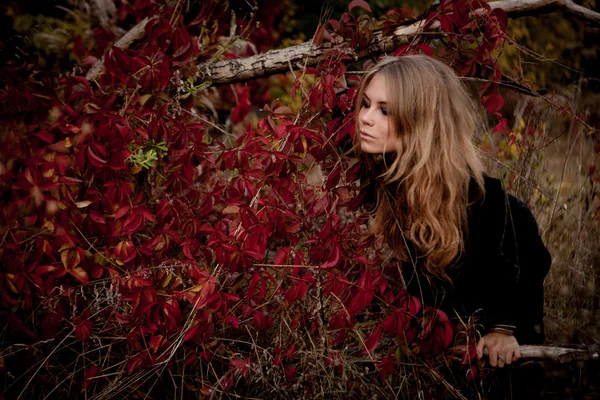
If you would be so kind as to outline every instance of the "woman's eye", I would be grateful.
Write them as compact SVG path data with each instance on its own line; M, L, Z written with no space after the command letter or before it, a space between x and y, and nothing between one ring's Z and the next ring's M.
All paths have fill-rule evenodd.
M367 101L363 100L362 103L362 107L365 108L369 108L369 105Z
M388 113L387 108L382 107L381 110L382 114L386 116L388 115Z

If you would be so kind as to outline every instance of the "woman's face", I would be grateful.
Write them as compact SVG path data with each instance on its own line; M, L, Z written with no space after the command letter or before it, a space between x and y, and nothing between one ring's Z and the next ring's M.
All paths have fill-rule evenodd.
M395 145L397 138L392 129L392 123L387 111L387 88L385 78L379 74L375 74L365 90L363 100L358 114L360 131L359 136L362 151L373 154L378 153L382 153L395 151Z

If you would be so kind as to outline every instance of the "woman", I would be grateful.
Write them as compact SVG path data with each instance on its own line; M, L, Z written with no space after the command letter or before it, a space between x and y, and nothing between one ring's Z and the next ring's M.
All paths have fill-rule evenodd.
M519 343L543 343L543 280L550 266L550 255L542 243L534 218L524 204L504 191L499 180L484 176L477 150L472 141L476 129L474 107L466 90L451 68L431 57L411 55L382 61L366 74L358 95L356 148L374 174L376 198L372 232L384 235L402 263L402 274L409 293L420 296L425 304L445 310L449 316L469 316L476 313L486 330L477 345L477 355L481 358L486 347L491 366L503 367L520 358Z

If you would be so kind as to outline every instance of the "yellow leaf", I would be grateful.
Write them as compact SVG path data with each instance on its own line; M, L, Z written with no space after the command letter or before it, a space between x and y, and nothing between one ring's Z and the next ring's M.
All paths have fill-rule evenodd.
M148 99L150 99L152 95L150 94L146 94L141 96L140 97L139 101L142 106L146 103Z
M202 290L204 283L196 285L195 286L189 289L188 290L192 292L196 293Z
M64 268L68 270L73 269L81 262L81 258L79 252L75 249L68 249L61 253L61 260L63 264Z
M46 178L50 178L50 177L54 176L55 169L53 168L49 168L43 172L43 176Z
M18 291L16 287L13 282L15 278L15 275L13 274L7 273L6 275L6 279L8 286L9 290L15 294L18 294Z
M88 275L86 271L82 268L81 267L77 267L70 270L69 271L70 274L79 281L84 284L88 283Z
M239 207L237 206L228 206L223 209L223 214L235 214L239 213Z
M166 288L169 284L171 281L173 276L172 274L168 274L163 281L161 286L163 287L161 288Z
M55 228L54 224L51 221L47 220L46 220L43 225L43 227L47 229L49 232L53 233L55 229Z
M59 253L63 252L63 251L74 247L73 244L69 243L65 243L60 247L58 251Z

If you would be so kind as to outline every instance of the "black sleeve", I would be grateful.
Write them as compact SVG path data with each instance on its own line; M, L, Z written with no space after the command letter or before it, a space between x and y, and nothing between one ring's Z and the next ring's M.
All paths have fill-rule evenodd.
M456 294L467 315L477 312L479 320L486 330L493 324L515 325L514 316L517 303L512 294L516 291L517 271L513 255L516 251L506 244L515 243L511 230L506 230L508 210L507 196L499 180L486 177L484 195L469 207L469 213L468 232L465 244L465 263L461 268L460 277L456 281Z
M510 325L518 327L515 334L520 343L538 343L543 341L543 281L550 267L550 256L540 237L537 224L531 212L524 203L505 192L499 180L486 177L485 188L485 195L481 202L471 207L468 242L470 256L462 281L469 284L469 287L462 287L465 304L472 303L471 309L481 309L481 321L487 330L494 325Z
M515 238L514 248L514 259L517 270L516 284L514 296L516 301L515 315L513 319L517 327L516 337L520 343L537 344L543 343L543 312L544 294L543 283L551 264L551 256L542 241L535 218L527 206L522 201L508 194L509 211L507 229L514 231L511 236Z

